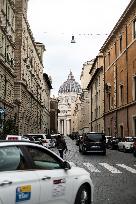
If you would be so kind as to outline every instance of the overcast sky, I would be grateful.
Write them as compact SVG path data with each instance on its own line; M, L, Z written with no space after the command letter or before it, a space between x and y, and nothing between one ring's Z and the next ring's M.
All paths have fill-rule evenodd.
M80 76L83 65L86 61L90 61L91 59L95 58L107 37L120 17L130 1L131 0L29 0L28 9L28 20L35 39L37 41L44 43L46 50L44 54L44 70L48 75L52 77L52 83L53 89L50 94L57 96L60 85L66 80L68 75L71 69L76 80L80 83ZM76 43L71 43L72 35L74 35Z

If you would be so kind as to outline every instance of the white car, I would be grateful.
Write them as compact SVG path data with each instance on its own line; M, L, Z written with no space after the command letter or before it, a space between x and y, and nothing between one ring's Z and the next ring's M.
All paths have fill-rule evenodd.
M126 152L128 151L132 151L133 147L134 139L133 137L125 137L121 139L123 140L119 142L118 145L118 150Z
M51 137L50 135L44 134L27 134L22 136L26 136L28 139L29 137L34 139L36 141L41 141L43 146L48 147L46 148L51 148L55 146L54 142Z
M93 186L92 181L89 173L85 169L73 166L69 162L65 161L58 156L50 150L40 145L32 143L25 141L1 141L0 144L0 204L13 204L17 203L34 204L91 204L93 200Z

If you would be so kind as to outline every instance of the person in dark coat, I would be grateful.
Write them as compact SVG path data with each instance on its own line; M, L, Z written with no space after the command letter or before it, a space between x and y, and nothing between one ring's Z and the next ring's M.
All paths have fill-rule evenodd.
M64 139L60 134L57 139L57 143L56 146L59 152L61 158L63 159L63 155L64 151L67 151L67 147L66 143Z

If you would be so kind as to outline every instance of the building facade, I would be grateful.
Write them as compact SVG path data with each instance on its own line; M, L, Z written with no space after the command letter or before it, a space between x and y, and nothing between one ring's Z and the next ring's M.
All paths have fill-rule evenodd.
M60 86L58 94L58 101L59 99L58 107L59 111L58 118L58 132L62 133L60 134L68 135L72 133L71 124L71 104L75 102L77 95L77 94L81 92L81 88L78 82L76 82L73 75L71 71L70 72L69 76L68 74L68 79Z
M58 108L58 99L54 97L50 98L50 132L51 134L58 133L58 111L59 113Z
M131 0L128 6L106 40L101 49L104 55L104 78L105 88L104 95L105 105L104 109L105 115L105 132L107 135L124 137L127 136L136 136L136 53L136 0Z
M16 129L16 134L37 133L50 133L50 105L49 101L50 97L51 81L47 74L43 72L43 54L45 50L45 46L41 43L35 41L32 34L27 18L27 12L28 0L0 0L0 131L4 133L4 127L9 118L12 122L12 125L10 121L10 126L14 125L15 125ZM8 134L12 133L9 130Z
M15 59L15 72L16 76L15 81L15 100L16 104L15 109L15 114L17 115L17 119L16 119L18 127L19 134L24 133L39 133L49 132L50 128L49 109L50 88L46 81L47 76L43 75L43 63L42 58L45 48L43 44L35 42L29 25L27 19L27 7L28 1L24 0L16 0L16 12L15 19L16 31L16 35L15 42L16 40Z
M94 61L90 70L90 81L88 85L89 109L89 130L91 131L100 132L104 132L104 81L103 62L103 55L104 54L100 53L96 57Z
M0 0L0 132L2 132L4 124L4 121L11 119L13 122L15 118L14 111L14 84L15 74L14 59L15 39L15 1L5 0L4 1Z

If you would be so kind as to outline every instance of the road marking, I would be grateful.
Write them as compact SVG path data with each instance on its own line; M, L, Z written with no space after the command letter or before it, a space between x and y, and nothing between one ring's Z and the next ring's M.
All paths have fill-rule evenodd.
M126 165L122 164L116 164L116 165L125 169L128 171L130 171L132 173L136 173L136 169L134 169Z
M136 168L136 165L134 165L135 166Z
M111 172L116 174L119 173L123 173L114 167L106 163L99 163L100 165L104 167Z
M101 172L90 163L83 163L83 165L87 167L89 171L94 172L98 172L96 173Z

